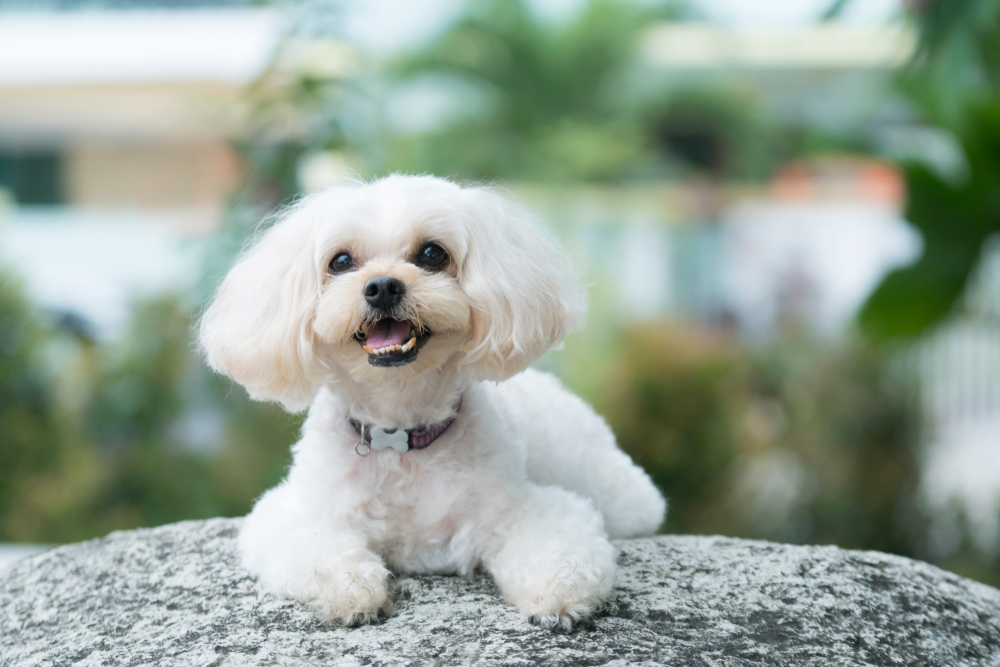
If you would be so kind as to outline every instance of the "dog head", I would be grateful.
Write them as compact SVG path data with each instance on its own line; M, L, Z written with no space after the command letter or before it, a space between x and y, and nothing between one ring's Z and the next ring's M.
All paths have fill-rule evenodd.
M501 381L523 370L580 323L585 309L585 295L557 242L522 209L490 188L464 187L433 177L391 176L371 183L352 182L306 197L278 217L229 272L202 318L199 337L209 365L245 386L253 399L279 401L292 412L306 407L316 386L347 376L358 382L379 383L411 378L453 364L468 378Z

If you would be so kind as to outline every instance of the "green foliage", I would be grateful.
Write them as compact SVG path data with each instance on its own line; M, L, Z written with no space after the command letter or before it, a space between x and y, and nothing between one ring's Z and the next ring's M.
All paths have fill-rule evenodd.
M465 15L425 48L398 63L393 72L397 83L450 93L458 110L444 127L387 139L388 168L417 173L427 172L473 180L500 178L532 182L614 182L695 175L754 181L769 179L777 165L808 150L810 142L822 141L843 148L847 141L814 128L778 128L752 89L729 77L700 77L696 86L685 78L644 70L637 57L643 32L657 22L685 19L692 15L684 2L643 3L626 0L590 0L568 22L547 21L535 14L526 0L487 0L469 4Z
M866 332L879 338L916 336L940 321L955 308L982 253L986 239L1000 230L1000 191L997 184L1000 177L1000 0L926 0L912 3L920 37L918 52L900 79L900 86L927 121L940 126L957 136L966 160L967 174L948 180L924 165L906 165L904 170L909 198L905 217L924 233L925 253L916 265L890 274L866 303L859 321Z
M14 378L21 394L0 406L15 405L14 417L0 421L0 540L63 542L103 535L112 530L157 525L187 519L247 514L255 497L279 481L289 460L288 447L295 439L299 421L274 406L252 403L243 392L211 374L194 352L190 311L173 298L138 303L127 337L118 345L80 345L75 369L66 369L59 380L79 384L78 400L60 402L46 387L43 376L27 366L29 344L21 342L19 356L3 354L3 378ZM27 321L24 302L8 297L0 300L0 324ZM19 333L4 325L5 340L29 340L21 324ZM204 433L192 443L191 422L200 419ZM23 413L34 417L25 423Z
M935 517L938 522L943 520L949 522L948 528L958 540L957 544L949 545L948 554L935 564L959 575L1000 588L1000 554L995 551L984 553L983 548L975 543L972 537L978 530L971 523L965 511L957 506L950 513L945 509L943 517Z
M348 133L343 116L345 100L351 92L343 81L328 80L305 75L280 85L266 76L249 89L247 96L252 102L246 137L234 144L235 149L252 168L247 175L247 182L240 192L240 208L254 207L266 211L290 200L300 193L297 177L298 162L308 151L341 149L357 138Z
M180 394L181 379L193 370L189 365L188 338L190 322L172 300L157 300L138 304L134 313L131 328L122 345L103 349L101 369L94 381L86 410L88 433L101 447L112 450L128 450L154 446L183 410L183 400Z
M869 333L882 338L916 336L946 316L964 292L987 238L1000 231L1000 96L995 101L969 108L964 121L961 142L969 167L967 177L960 183L950 183L925 165L911 164L904 171L909 192L905 218L922 232L925 244L924 254L915 265L891 273L868 300L860 316L860 324Z
M761 112L759 102L752 92L731 86L701 84L697 86L680 86L669 91L644 113L644 122L655 145L662 154L679 163L689 172L736 180L760 180L768 178L784 155L780 137Z
M597 408L608 420L624 449L651 474L655 482L669 498L671 505L665 529L669 532L692 532L704 525L706 509L701 501L725 481L721 479L737 454L735 405L740 393L741 371L735 352L726 346L677 336L654 328L626 333L618 347L621 357Z
M891 379L886 362L876 350L857 344L830 351L804 343L786 342L778 349L749 353L717 335L684 333L653 327L630 330L621 341L618 363L599 405L626 450L643 465L672 501L665 529L669 532L714 533L805 543L827 543L913 555L920 554L926 523L917 508L918 461L916 446L917 407Z
M920 38L919 47L915 57L905 73L904 86L931 120L947 127L955 127L961 124L968 103L979 103L984 98L992 98L1000 94L1000 0L925 0L912 3Z
M0 272L0 518L15 501L23 478L50 467L58 457L61 434L60 424L53 409L53 392L42 354L45 335L32 308L21 293L19 284L6 273Z
M573 20L565 24L547 22L538 17L524 0L488 0L471 4L467 14L424 50L399 63L397 76L411 78L430 75L451 77L477 92L479 102L486 101L486 109L431 135L398 139L390 159L391 168L478 179L500 176L523 178L602 180L617 177L650 157L644 133L623 103L622 86L626 67L632 63L639 31L654 21L682 13L677 4L642 5L621 0L591 0Z

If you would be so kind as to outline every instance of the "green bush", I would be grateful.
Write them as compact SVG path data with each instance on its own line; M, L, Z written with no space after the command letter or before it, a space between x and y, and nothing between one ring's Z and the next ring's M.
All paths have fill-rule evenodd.
M42 349L47 339L35 312L21 292L20 285L10 276L0 271L0 539L5 539L6 531L2 519L16 502L26 478L53 467L58 462L63 434L54 405L55 401L51 379L45 366Z
M112 530L158 525L181 520L247 514L255 498L282 478L300 421L274 406L250 402L241 389L211 374L194 352L190 311L175 299L160 299L137 304L128 335L118 344L80 345L76 353L79 362L64 370L59 381L75 385L77 395L57 401L31 354L44 338L39 327L31 327L24 301L10 296L10 289L0 299L0 328L2 341L0 397L0 540L66 542L102 535ZM192 443L189 424L200 418L208 432Z
M598 406L614 429L624 449L638 460L672 501L666 528L667 532L714 533L801 543L832 543L847 547L875 549L914 556L920 555L925 522L919 510L918 412L906 389L893 379L889 363L876 350L857 343L826 350L807 342L786 341L778 348L748 352L722 335L649 326L624 332L618 359Z

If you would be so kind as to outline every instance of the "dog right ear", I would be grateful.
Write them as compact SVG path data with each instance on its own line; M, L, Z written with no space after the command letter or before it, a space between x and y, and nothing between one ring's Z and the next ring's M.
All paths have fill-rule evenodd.
M294 413L305 409L311 401L313 386L311 368L314 363L312 322L322 286L322 271L316 266L315 215L307 198L289 210L244 253L226 276L202 317L199 328L200 344L209 366L244 386L253 400L275 400Z

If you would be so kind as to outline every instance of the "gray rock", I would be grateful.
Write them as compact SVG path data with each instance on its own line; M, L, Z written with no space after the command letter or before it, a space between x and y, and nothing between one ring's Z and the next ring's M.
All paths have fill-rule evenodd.
M111 534L106 538L57 548L21 562L0 575L0 666L71 665L231 667L249 665L608 665L659 664L707 667L822 665L943 666L1000 664L1000 592L922 563L883 554L826 547L801 547L715 537L668 536L620 542L620 573L615 604L590 623L569 634L555 634L530 625L502 601L489 577L402 577L393 582L397 613L381 625L356 628L328 627L317 622L302 605L261 592L239 564L233 548L240 521L221 519Z

